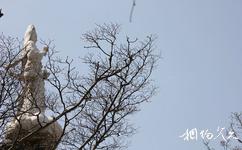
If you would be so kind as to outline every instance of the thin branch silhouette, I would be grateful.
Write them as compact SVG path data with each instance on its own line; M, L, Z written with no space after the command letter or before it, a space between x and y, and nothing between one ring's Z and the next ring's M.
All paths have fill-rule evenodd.
M132 22L133 15L134 9L136 5L136 0L133 0L133 1L130 13L129 22Z

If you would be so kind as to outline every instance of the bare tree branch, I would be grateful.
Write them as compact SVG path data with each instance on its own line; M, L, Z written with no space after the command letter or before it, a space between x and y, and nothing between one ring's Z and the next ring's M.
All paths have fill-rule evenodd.
M107 150L112 149L120 149L125 148L127 142L126 138L134 133L135 131L127 117L131 115L139 110L139 105L148 100L154 95L156 88L150 78L159 56L154 54L154 42L155 38L149 35L145 40L141 41L137 39L131 40L128 36L124 42L120 42L118 37L120 30L120 26L116 24L105 24L103 25L97 25L96 29L83 34L82 39L88 44L84 47L89 50L89 54L81 60L89 67L89 71L88 75L81 75L77 69L73 64L73 60L67 57L65 59L56 57L57 52L51 42L40 41L41 43L49 48L47 59L44 67L51 75L46 80L48 90L46 97L46 104L48 113L52 115L52 120L44 124L39 121L39 126L29 131L23 131L21 128L21 116L28 112L22 111L18 114L15 113L19 107L24 90L21 81L15 78L21 76L21 64L12 65L11 67L3 67L8 64L12 64L20 57L21 47L16 43L15 39L5 37L2 35L0 39L0 58L1 83L0 90L0 137L5 140L6 124L14 119L18 120L19 130L15 139L11 144L10 150L19 146L24 145L29 138L39 134L49 126L53 125L57 121L61 123L63 130L59 139L51 149L73 149L88 150L103 149ZM39 120L39 113L35 115ZM1 140L2 143L7 141Z
M136 0L133 0L132 6L130 11L129 22L132 22L133 15L134 9L136 5Z

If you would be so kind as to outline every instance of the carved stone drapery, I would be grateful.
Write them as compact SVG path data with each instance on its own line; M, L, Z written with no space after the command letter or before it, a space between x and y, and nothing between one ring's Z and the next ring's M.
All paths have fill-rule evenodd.
M12 67L16 65L21 62L22 70L23 70L18 79L23 83L23 93L22 98L19 103L19 108L17 114L18 116L14 120L7 124L5 138L5 147L9 147L13 143L28 134L40 128L49 122L53 121L53 118L46 116L45 113L46 108L45 101L45 85L44 80L48 78L49 74L46 70L42 70L42 65L41 61L48 51L47 47L40 51L36 46L37 38L37 34L34 25L29 25L25 34L24 41L24 47L19 58L7 67ZM46 150L51 148L58 139L62 132L62 128L56 121L45 128L41 130L34 134L23 142L16 146L17 147L25 146L25 149L35 149L36 146L44 146Z

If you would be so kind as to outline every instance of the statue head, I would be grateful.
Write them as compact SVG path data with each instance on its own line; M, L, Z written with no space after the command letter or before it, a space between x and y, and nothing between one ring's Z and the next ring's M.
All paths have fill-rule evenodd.
M24 42L24 46L26 46L29 41L33 41L35 44L37 41L37 35L34 25L33 26L32 24L28 26L26 32L25 31Z

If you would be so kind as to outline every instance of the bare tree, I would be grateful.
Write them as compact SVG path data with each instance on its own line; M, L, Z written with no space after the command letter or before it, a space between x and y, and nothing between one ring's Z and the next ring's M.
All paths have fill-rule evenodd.
M89 67L89 73L82 76L73 64L73 60L68 58L64 59L56 57L55 47L48 43L41 42L49 47L48 58L44 67L51 74L46 82L48 90L46 97L46 105L48 109L48 113L54 116L52 120L44 125L40 125L39 128L32 130L23 136L17 138L9 149L14 149L16 145L20 145L29 138L57 121L61 123L63 130L61 136L52 149L78 149L82 150L99 149L122 149L126 147L126 138L134 133L134 129L128 119L129 116L138 111L140 104L149 100L154 93L156 88L150 79L153 70L156 64L158 57L154 52L154 36L149 36L143 41L126 37L124 43L120 43L118 38L120 27L116 24L103 25L99 25L92 31L83 34L82 39L88 44L84 47L91 52L81 60ZM16 113L21 103L21 96L24 91L21 81L16 79L20 77L21 71L21 67L18 65L12 68L5 67L18 57L21 51L21 47L18 40L1 35L0 40L0 76L1 80L0 93L0 133L1 139L4 139L5 129L6 124L12 120L18 118ZM21 112L22 115L27 112Z
M234 138L220 141L219 145L225 150L242 150L242 114L240 113L233 113L232 112L230 125L226 132L227 136L231 135L232 132ZM210 141L204 141L205 147L206 145L207 150L215 150L215 148L211 145ZM230 131L230 135L229 133Z

